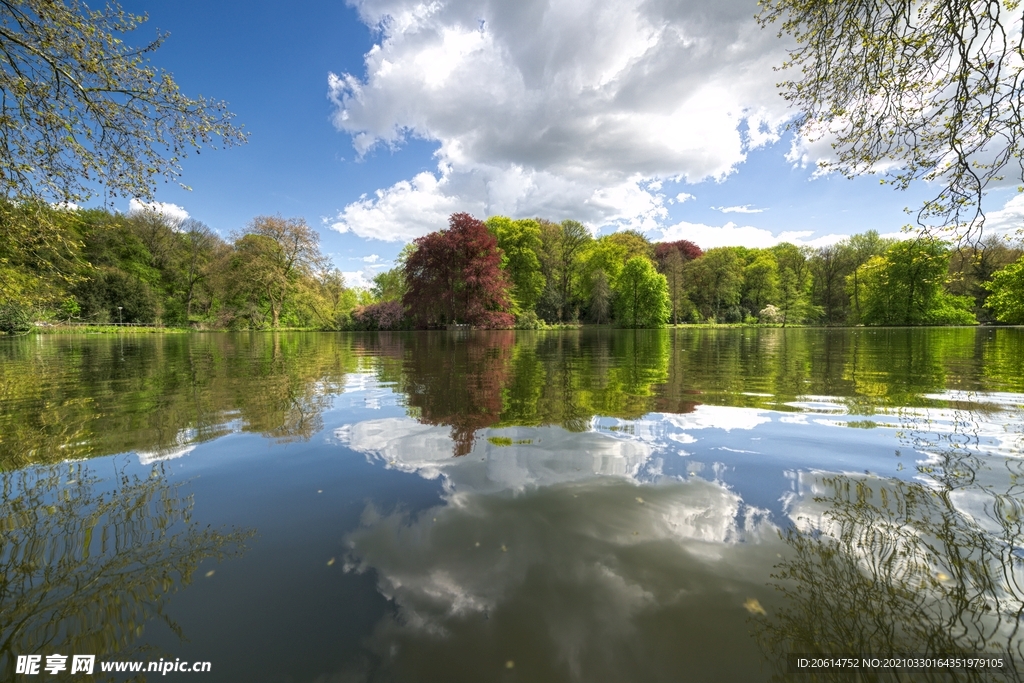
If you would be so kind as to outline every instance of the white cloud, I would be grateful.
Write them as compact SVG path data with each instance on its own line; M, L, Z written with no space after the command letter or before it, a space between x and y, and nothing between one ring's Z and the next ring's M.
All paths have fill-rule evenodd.
M152 212L166 219L175 225L179 224L189 218L189 213L182 207L173 203L157 202L145 202L132 198L129 203L129 214L136 214L146 212Z
M345 283L347 287L368 288L373 287L372 278L374 273L368 269L364 269L357 271L342 271Z
M679 203L683 203L689 200L695 199L695 195L685 192L681 192L676 195L674 202ZM670 199L670 204L672 201Z
M377 263L380 259L379 255L375 254L370 254L369 256L363 257L359 259L366 263L373 264Z
M334 125L352 136L355 149L363 155L380 145L396 147L412 136L438 142L440 170L403 181L345 207L332 227L366 237L406 240L443 226L452 211L579 218L595 228L612 225L644 228L666 217L660 182L668 178L692 182L724 178L745 160L748 150L777 141L781 124L791 114L775 89L771 66L782 59L784 45L754 22L755 3L745 0L714 4L652 0L507 3L503 0L351 0L366 25L380 28L380 41L365 55L366 77L330 74L329 95L335 105Z
M403 181L350 204L341 211L330 227L341 232L350 232L365 238L393 241L408 241L446 226L451 213L467 212L480 217L492 215L539 216L557 221L569 218L580 220L592 227L610 225L645 230L656 228L659 220L667 216L663 195L657 192L655 183L650 183L638 176L600 186L547 172L516 167L504 168L487 164L466 165L460 169L442 162L437 173L422 172L409 181Z
M754 214L765 212L765 209L752 208L750 205L739 205L741 206L717 207L710 207L711 209L719 211L722 213L731 213Z
M1016 237L1020 237L1024 228L1024 194L1015 194L998 210L990 212L986 215L984 230L988 233Z
M832 245L848 238L849 235L831 233L816 237L814 230L784 231L776 234L766 229L748 225L741 226L731 221L721 226L712 226L701 223L682 221L676 224L660 229L660 239L664 241L689 240L704 249L728 246L743 246L753 248L767 248L784 242L815 248ZM886 238L907 239L910 235L904 233L888 233L880 236Z

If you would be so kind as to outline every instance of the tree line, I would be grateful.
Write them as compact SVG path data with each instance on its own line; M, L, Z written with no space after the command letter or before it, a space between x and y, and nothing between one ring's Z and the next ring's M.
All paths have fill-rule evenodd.
M355 306L372 301L368 292L346 287L343 276L320 251L318 234L301 219L259 215L226 241L197 219L175 221L150 210L121 215L103 209L71 210L23 203L0 205L0 325L9 332L24 327L33 319L97 323L145 323L179 327L194 326L222 329L240 328L253 329L288 327L339 329L346 325Z
M461 324L483 327L534 327L555 323L611 323L623 327L655 327L668 323L714 323L864 325L959 325L986 322L1024 323L1024 249L996 238L956 250L941 240L926 236L906 240L884 239L875 231L860 233L831 246L813 248L784 243L769 248L723 247L704 250L689 240L653 243L640 232L626 230L595 238L580 222L494 217L481 221L466 214L454 214L448 228L416 240L404 250L395 268L374 278L374 303L353 312L357 324L373 329L394 329L403 325L422 328Z
M0 204L0 329L10 332L26 329L32 320L154 324L225 329L309 328L316 329L414 329L465 325L482 328L538 328L546 325L588 323L640 328L689 323L932 325L989 322L1024 323L1024 250L997 238L957 250L934 238L891 240L871 230L826 247L813 248L784 243L769 248L723 247L704 250L689 240L653 243L640 232L626 230L595 238L581 222L492 216L484 222L467 214L453 214L447 227L407 244L393 268L377 275L370 288L351 287L320 249L318 233L299 218L260 215L225 240L198 220L175 221L149 210L120 215L103 209L67 210L44 204Z

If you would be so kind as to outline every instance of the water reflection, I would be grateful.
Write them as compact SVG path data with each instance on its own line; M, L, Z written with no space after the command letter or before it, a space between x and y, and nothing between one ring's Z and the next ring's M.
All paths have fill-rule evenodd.
M759 620L757 635L768 659L776 663L774 680L805 680L807 675L789 673L784 655L788 653L842 654L887 653L975 656L984 654L1007 656L1008 668L1003 671L903 672L914 680L1021 680L1024 661L1021 616L1024 615L1024 460L1021 459L1024 397L1018 396L1011 414L997 417L974 410L974 400L963 401L961 409L947 412L944 426L915 410L899 416L899 456L919 454L915 479L807 471L800 475L802 495L789 511L793 524L784 534L791 552L773 576L786 604L771 617ZM824 672L815 680L849 680L849 672ZM980 399L983 407L990 397L959 397Z
M205 506L231 520L258 520L266 553L250 553L218 599L218 614L236 614L260 590L259 614L232 640L209 627L210 648L237 648L220 659L272 678L263 656L298 680L366 681L465 680L591 681L788 679L785 652L1020 652L1022 460L1024 337L1021 330L709 330L292 335L203 335L125 340L54 338L0 343L0 464L6 484L1 561L5 562L4 620L50 581L48 610L29 614L3 655L74 637L103 652L131 652L150 641L133 635L147 619L169 619L168 596L187 582L197 563L236 546L235 534L203 536L173 478L194 476ZM122 458L58 465L46 463L129 452L161 474L151 480L85 474ZM194 588L175 599L189 628L215 621L209 599ZM128 605L118 604L112 590L128 586ZM72 581L86 581L94 592L76 593ZM45 553L24 564L26 551Z
M116 483L104 483L86 463L77 463L27 469L3 475L0 517L0 678L13 681L16 655L38 653L117 655L127 659L148 654L147 647L136 642L150 620L160 620L181 638L185 635L164 610L168 597L191 582L200 562L240 555L249 532L223 532L195 522L191 515L192 501L177 485L167 484L162 468L153 469L150 478L141 478L119 471Z
M347 673L355 680L504 680L550 681L748 680L760 660L756 648L735 642L735 631L745 628L745 600L771 601L765 568L776 551L777 533L760 512L746 507L736 494L717 484L700 480L641 487L624 477L592 478L528 490L519 495L484 494L468 491L450 494L444 504L416 515L400 512L382 514L370 506L360 528L349 535L348 571L376 573L379 591L396 605L397 612L378 623L369 642L370 655ZM701 654L732 640L730 661L713 661Z

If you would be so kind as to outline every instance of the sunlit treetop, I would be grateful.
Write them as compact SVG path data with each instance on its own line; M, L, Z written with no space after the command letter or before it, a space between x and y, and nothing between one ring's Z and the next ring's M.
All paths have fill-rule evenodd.
M151 66L148 57L164 42L165 33L139 48L124 41L148 18L127 13L114 1L107 2L103 9L93 10L78 0L0 0L0 196L15 200L40 199L56 202L81 202L101 190L108 196L151 198L158 178L175 179L181 174L180 161L190 152L217 143L226 146L245 142L247 135L231 123L233 116L223 102L184 96L170 74Z
M986 190L998 183L1024 184L1021 77L1024 70L1020 9L1018 0L760 0L759 22L764 26L778 22L780 36L789 35L796 43L781 69L792 76L781 84L784 96L801 112L800 131L810 139L832 139L835 158L823 165L848 176L884 172L883 180L903 190L916 180L930 181L938 191L917 211L920 226L954 233L958 238L979 237L983 224L982 199Z

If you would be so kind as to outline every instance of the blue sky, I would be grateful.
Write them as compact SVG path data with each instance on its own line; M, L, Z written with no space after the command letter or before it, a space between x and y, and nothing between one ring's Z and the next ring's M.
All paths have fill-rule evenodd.
M753 22L757 3L739 0L716 3L670 0L435 0L312 1L296 5L260 0L150 2L123 1L125 9L150 14L136 43L160 30L171 33L152 63L171 72L184 92L226 100L251 137L247 146L192 155L183 165L186 192L172 183L159 186L155 200L179 207L225 236L263 213L303 218L320 231L322 247L355 285L389 264L407 240L442 227L451 211L580 219L599 234L633 226L655 239L690 238L705 248L730 243L764 247L781 239L816 245L869 229L890 234L912 219L902 210L923 200L926 188L898 193L869 176L854 180L817 174L815 160L829 156L828 145L796 139L783 126L792 113L774 88L779 75L770 70L784 55L785 44ZM1016 204L1005 209L1007 221L1024 213Z

